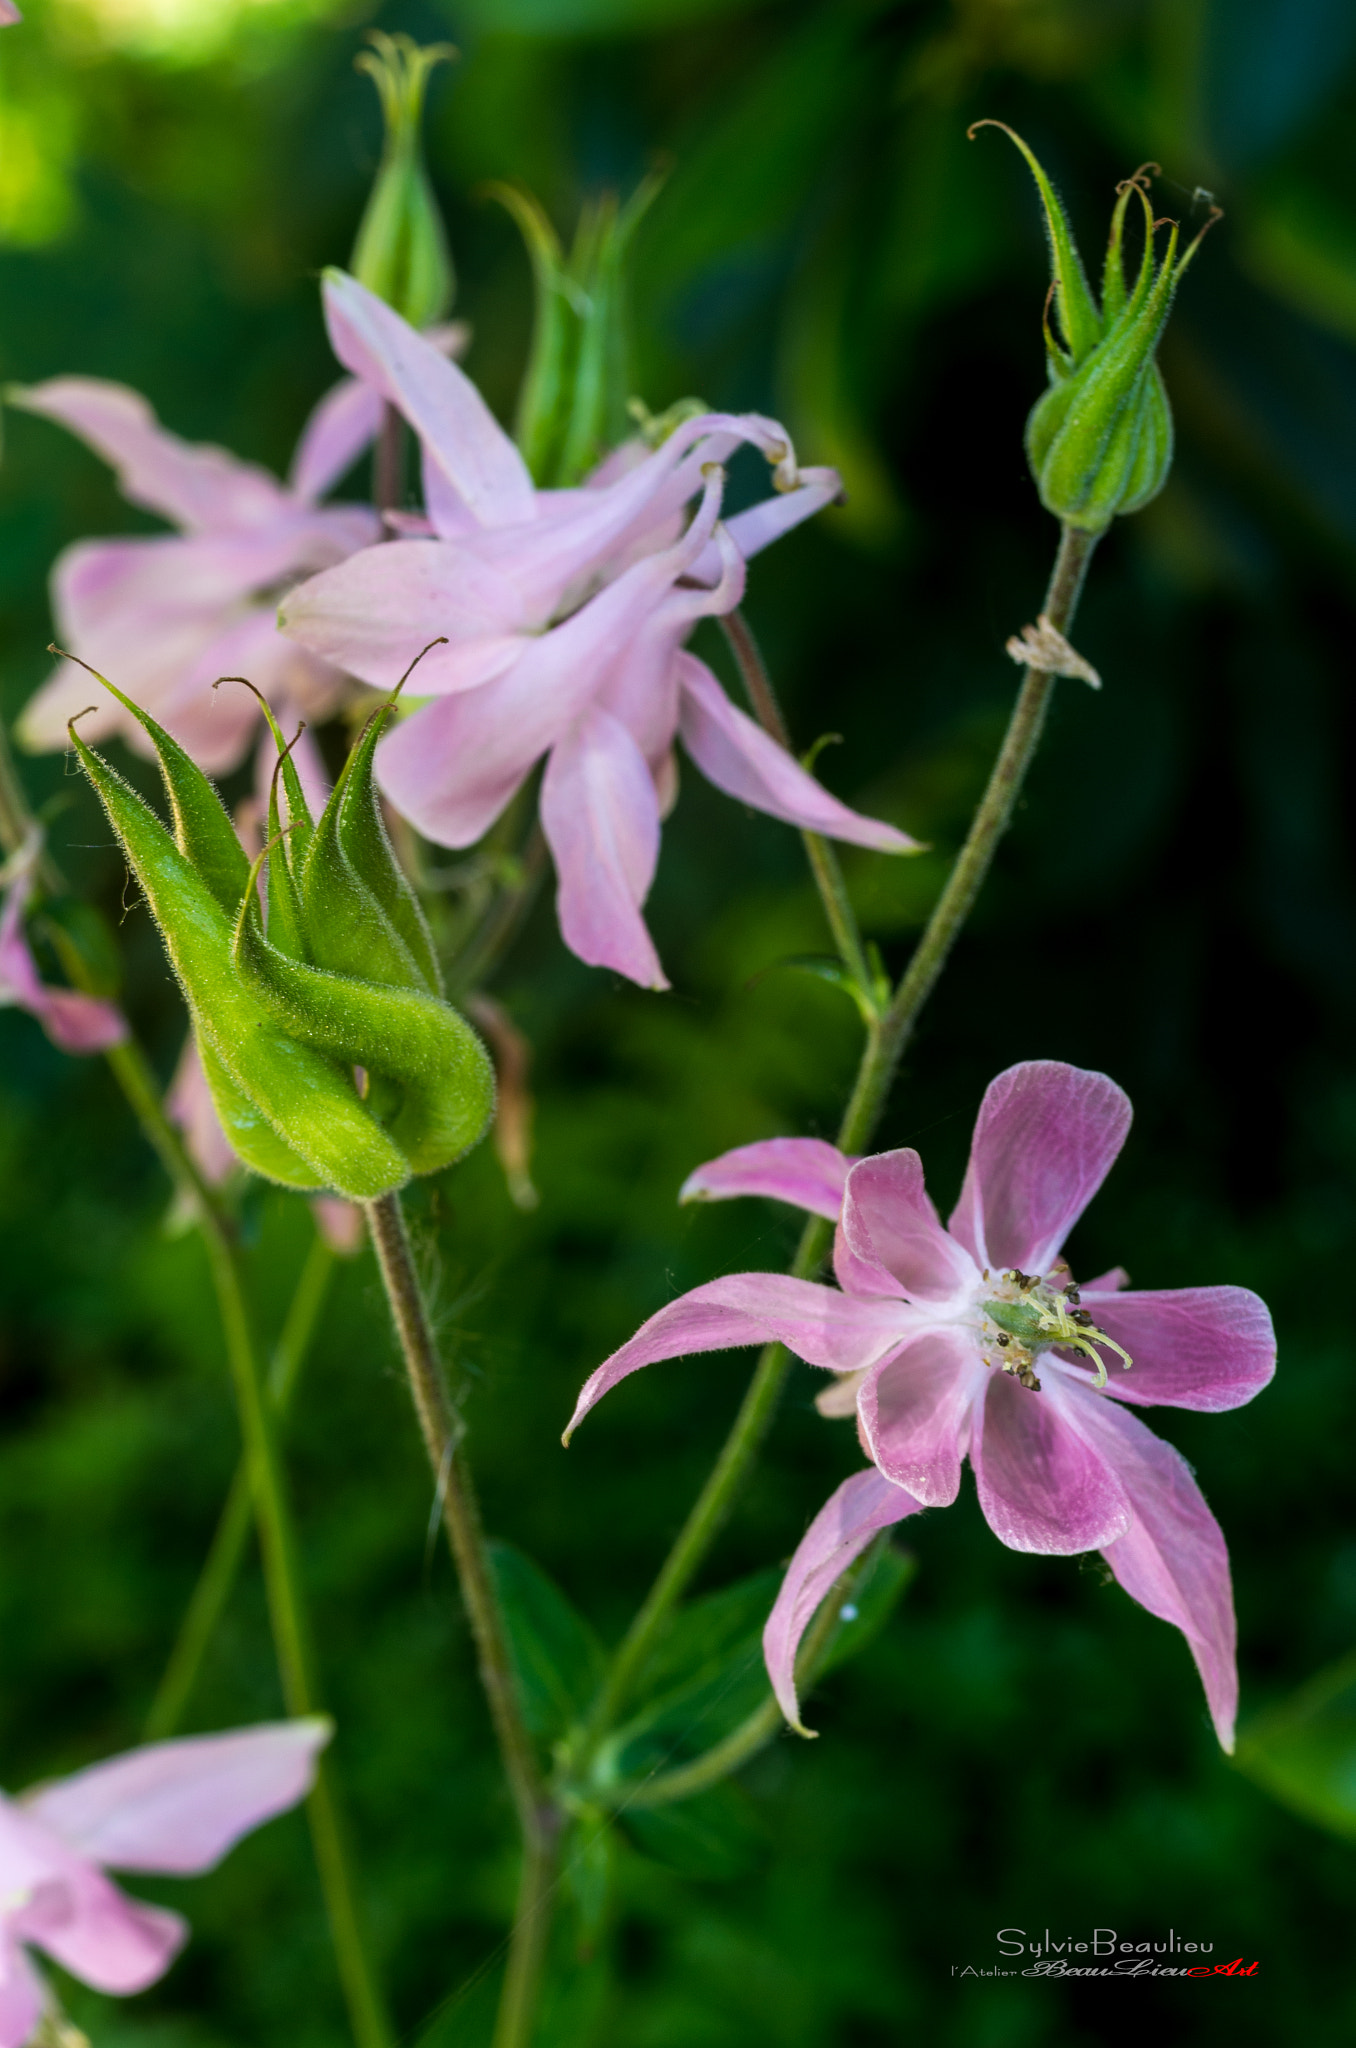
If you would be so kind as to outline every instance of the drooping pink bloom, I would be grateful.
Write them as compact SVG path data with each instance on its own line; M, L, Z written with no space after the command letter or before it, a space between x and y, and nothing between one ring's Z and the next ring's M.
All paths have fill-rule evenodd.
M331 664L278 634L275 615L278 596L288 585L374 542L382 530L376 514L362 505L318 505L319 496L348 468L372 433L381 401L347 384L321 401L302 435L289 484L217 447L191 445L165 430L140 395L116 383L72 375L11 394L10 403L61 422L115 467L124 497L177 525L180 534L79 542L62 553L53 570L53 607L60 643L128 687L209 773L227 772L244 758L259 721L258 703L245 689L212 690L222 674L247 674L283 717L321 718L336 703L344 678ZM38 752L67 746L67 720L93 702L94 711L81 730L92 740L116 731L142 754L152 750L141 725L73 663L62 661L25 708L16 728L24 745Z
M109 1869L188 1875L212 1869L241 1836L302 1800L314 1781L317 1757L333 1730L324 1718L309 1718L145 1746L12 1799L0 1792L0 2048L24 2048L46 2005L45 1988L25 1949L39 1947L73 1975L101 1991L122 1996L140 1991L163 1976L189 1934L180 1916L130 1898L104 1874Z
M851 1162L818 1141L777 1140L740 1149L691 1176L688 1195L772 1194L821 1215L841 1218L834 1255L838 1289L780 1275L747 1273L713 1281L663 1308L586 1382L569 1429L614 1385L641 1366L680 1354L779 1340L802 1358L841 1376L820 1407L857 1416L860 1439L875 1468L846 1481L816 1520L793 1559L764 1640L777 1698L795 1723L794 1654L817 1600L877 1529L926 1507L953 1502L968 1455L988 1524L1009 1548L1055 1555L1100 1550L1123 1587L1149 1611L1181 1628L1194 1654L1220 1742L1231 1749L1237 1694L1234 1616L1225 1542L1185 1461L1130 1411L1159 1404L1216 1412L1246 1403L1272 1378L1276 1348L1270 1317L1257 1295L1234 1286L1131 1292L1119 1268L1078 1287L1061 1255L1065 1239L1108 1173L1130 1127L1129 1099L1105 1076L1054 1062L1025 1062L998 1076L983 1097L961 1196L945 1230L925 1188L919 1154L906 1149Z
M684 423L654 453L612 458L580 489L536 491L521 456L469 380L353 278L330 272L325 289L327 323L340 362L402 410L421 440L429 533L368 550L290 591L281 608L282 630L367 682L388 687L427 641L446 636L421 662L415 684L427 702L380 743L377 776L388 799L434 843L461 848L479 839L544 755L540 821L556 862L563 937L580 957L653 987L667 986L641 912L657 863L661 818L677 791L673 748L677 735L706 777L743 802L804 828L893 853L914 848L905 834L844 807L731 702L710 671L681 645L698 618L730 611L742 597L745 559L837 496L841 485L832 469L798 469L785 429L761 416L708 414ZM741 443L755 446L774 467L777 493L721 526L722 464Z
M0 0L0 26L15 25L22 21L22 14L14 0Z
M36 840L6 866L7 883L0 912L0 1006L17 1006L37 1018L52 1041L62 1050L76 1055L104 1052L127 1036L127 1022L113 1003L73 990L43 983L25 934L24 915L33 890L38 845Z

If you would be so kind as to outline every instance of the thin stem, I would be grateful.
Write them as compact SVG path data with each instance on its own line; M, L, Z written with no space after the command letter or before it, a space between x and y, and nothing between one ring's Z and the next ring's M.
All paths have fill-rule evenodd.
M165 1740L177 1731L240 1571L254 1518L252 1474L248 1456L241 1456L210 1547L145 1724L144 1740ZM271 1409L280 1416L284 1414L313 1336L335 1266L335 1255L318 1230L305 1261L270 1368L267 1388Z
M369 1228L405 1364L416 1414L439 1493L442 1515L476 1647L480 1676L523 1839L523 1870L493 2048L528 2048L538 2001L548 1933L561 1817L542 1776L524 1720L506 1630L495 1587L469 1467L465 1457L398 1195L393 1193L365 1204Z
M982 885L1038 744L1055 677L1028 667L1004 739L965 842L912 959L883 1018L869 1023L854 1087L838 1133L838 1149L849 1154L864 1151L879 1120L902 1050ZM703 1561L766 1435L789 1370L789 1354L776 1342L764 1348L726 1442L655 1581L616 1654L589 1721L590 1733L597 1739L610 1724L667 1619ZM1058 631L1070 625L1096 536L1064 527L1043 610ZM794 1277L811 1278L828 1250L831 1232L826 1220L809 1218L790 1270Z
M197 1222L207 1253L233 1378L253 1502L259 1526L271 1625L285 1702L291 1715L316 1712L285 1490L260 1377L231 1224L216 1193L203 1178L166 1115L152 1067L131 1035L105 1051L106 1059L146 1137ZM391 2030L361 1930L331 1764L322 1758L307 1805L313 1843L341 1983L357 2048L390 2048ZM33 823L0 727L0 836L25 835ZM91 993L82 960L74 953L64 961L73 983ZM43 877L49 886L61 886L60 872L44 848Z
M234 1382L259 1533L267 1599L285 1704L291 1716L314 1714L318 1708L285 1485L243 1293L235 1248L211 1220L204 1220L203 1230ZM392 2034L362 1934L332 1770L323 1758L306 1807L340 1978L358 2048L389 2048Z
M775 1697L771 1696L719 1743L690 1762L655 1774L637 1786L618 1788L617 1805L626 1809L649 1808L681 1802L723 1781L775 1738L784 1726L784 1715ZM862 1555L830 1588L805 1634L797 1658L797 1690L803 1698L812 1688L853 1587L868 1575L889 1535L883 1531Z
M829 841L814 832L801 833L813 876L839 955L866 999L871 996L874 981L838 859ZM793 751L789 730L757 640L741 611L736 609L718 621L737 665L754 714L765 731L789 753Z
M373 456L372 496L375 507L379 512L402 509L404 498L405 423L399 411L388 403L383 408L381 423Z

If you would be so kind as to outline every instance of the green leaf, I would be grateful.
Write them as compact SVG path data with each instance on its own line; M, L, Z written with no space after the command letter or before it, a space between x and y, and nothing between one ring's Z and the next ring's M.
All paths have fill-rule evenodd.
M758 1574L679 1609L640 1675L635 1691L645 1704L617 1731L602 1754L602 1767L609 1778L629 1779L702 1753L739 1726L767 1698L768 1684L761 1649L761 1634L781 1580L776 1569Z
M743 1875L756 1866L766 1845L766 1833L760 1814L746 1791L728 1781L680 1804L632 1810L621 1816L627 1833L642 1853L693 1879L730 1880Z
M509 1642L529 1730L546 1746L561 1738L586 1711L602 1681L605 1655L594 1632L555 1583L525 1554L504 1542L490 1544L491 1562L509 1636Z
M914 1554L886 1543L870 1558L841 1609L836 1630L813 1672L811 1683L860 1652L880 1633L901 1598L916 1577L918 1566Z
M1246 1727L1239 1736L1235 1759L1239 1768L1283 1804L1330 1832L1356 1841L1356 1656L1356 1652L1315 1676L1286 1703Z

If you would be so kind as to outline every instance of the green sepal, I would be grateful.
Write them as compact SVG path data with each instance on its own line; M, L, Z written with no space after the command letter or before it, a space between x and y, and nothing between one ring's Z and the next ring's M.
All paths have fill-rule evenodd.
M325 815L332 810L339 850L354 875L369 893L406 951L422 986L435 994L443 994L442 976L432 936L414 889L397 861L382 814L374 776L375 750L394 705L394 699L374 713L347 759Z
M1171 411L1154 357L1179 281L1218 212L1217 208L1179 257L1179 227L1171 222L1163 260L1156 257L1154 218L1145 183L1156 165L1144 165L1118 189L1104 264L1100 310L1091 297L1067 220L1046 175L1026 143L1002 122L978 122L1004 129L1032 169L1045 213L1052 251L1053 290L1064 341L1058 341L1045 322L1050 387L1031 410L1026 427L1026 451L1043 504L1069 527L1089 533L1101 533L1115 516L1139 510L1161 490L1170 469L1174 444ZM1124 270L1124 227L1132 197L1143 213L1144 246L1135 282L1128 290Z
M137 720L153 742L171 812L175 844L223 910L233 917L248 879L249 864L232 822L214 786L178 742L145 711L97 671L90 671Z
M70 729L73 746L106 811L156 921L190 1009L209 1080L224 1073L232 1087L214 1098L223 1122L247 1166L285 1184L310 1188L324 1185L362 1201L390 1191L410 1178L410 1163L358 1098L349 1070L280 1028L275 1016L233 967L233 928L219 902L140 795Z
M472 1028L449 1004L423 990L380 983L290 959L266 938L255 892L247 891L235 929L232 956L241 979L288 1037L348 1067L363 1067L383 1111L382 1123L409 1166L416 1175L434 1172L454 1162L484 1134L494 1108L494 1074L489 1057ZM319 951L310 897L306 906L310 944Z
M457 54L450 44L418 47L408 35L369 31L374 50L361 53L355 64L373 77L381 101L385 127L383 155L359 229L349 267L353 275L419 330L442 318L451 306L455 290L455 275L443 221L422 158L419 132L429 71Z
M605 193L583 207L568 258L550 220L534 197L518 186L496 182L487 189L509 210L523 235L533 269L535 296L534 335L517 409L515 437L536 482L545 487L568 487L578 482L627 431L627 357L625 311L625 261L636 230L662 184L662 175L651 173L622 207L613 193Z

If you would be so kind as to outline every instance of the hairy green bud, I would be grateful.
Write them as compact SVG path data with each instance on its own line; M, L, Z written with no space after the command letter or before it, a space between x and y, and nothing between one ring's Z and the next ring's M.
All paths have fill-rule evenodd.
M1120 185L1107 247L1099 307L1087 280L1067 215L1044 170L1022 138L1000 121L979 121L970 130L994 125L1010 136L1033 172L1044 211L1052 256L1052 279L1044 327L1050 387L1027 417L1026 450L1043 505L1067 525L1092 534L1103 531L1115 516L1139 510L1161 490L1171 464L1174 439L1171 412L1155 354L1181 277L1220 210L1216 209L1180 255L1178 223L1154 220L1147 183L1159 167L1147 163ZM1126 282L1123 243L1126 215L1133 200L1143 215L1144 247L1133 285ZM1155 238L1160 227L1169 229L1165 253L1158 259Z
M544 488L573 486L628 430L628 382L624 264L634 233L661 186L662 176L651 173L622 207L615 193L604 193L584 207L568 255L544 210L533 196L518 186L496 182L487 189L510 211L522 234L534 269L535 314L532 344L517 411L516 439L535 481Z
M139 882L186 997L207 1078L224 1128L244 1163L265 1177L299 1189L330 1188L354 1200L370 1200L453 1162L481 1137L493 1113L494 1087L490 1058L469 1024L445 1001L434 948L415 895L396 861L382 818L371 771L375 746L395 699L378 709L361 735L319 820L313 821L283 738L268 715L279 747L265 851L250 865L214 786L163 728L111 684L106 685L143 726L155 747L171 810L172 833L137 793L70 728L73 744ZM266 863L268 918L265 926L257 882Z
M440 62L456 57L452 45L418 46L410 37L373 30L368 37L375 48L360 54L355 64L372 76L380 97L386 129L381 163L358 231L350 264L351 274L420 330L445 316L453 301L456 280L447 238L420 149L420 125L429 72Z

